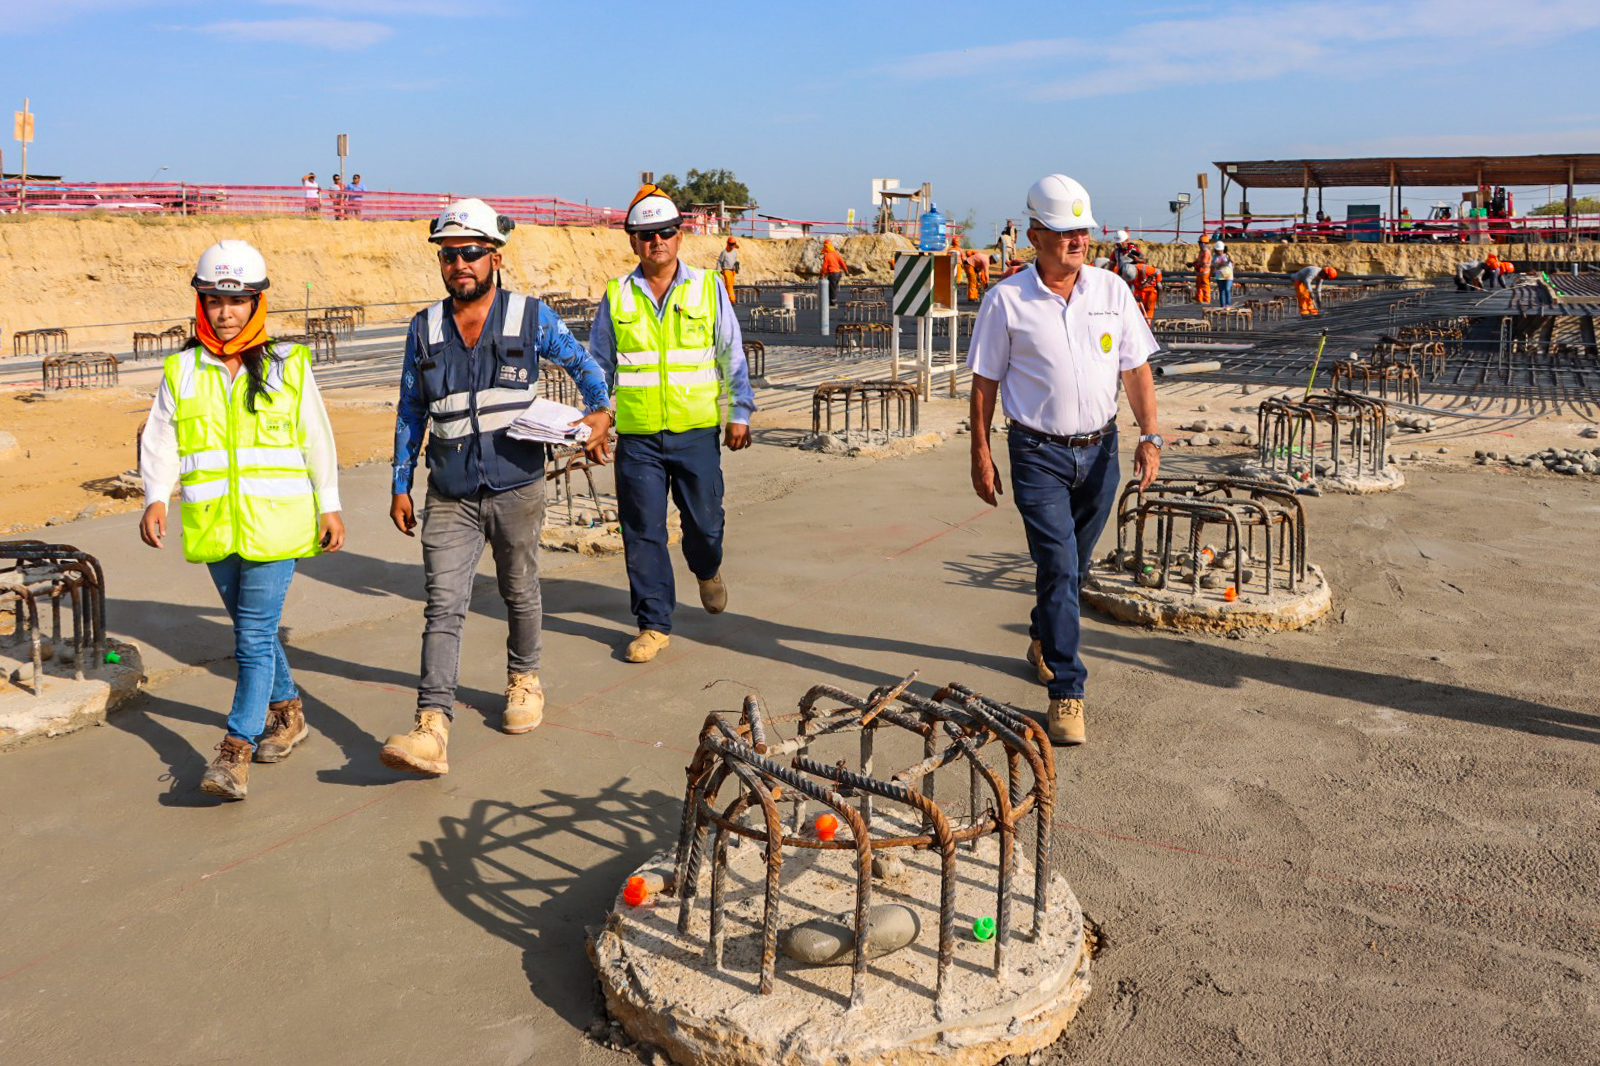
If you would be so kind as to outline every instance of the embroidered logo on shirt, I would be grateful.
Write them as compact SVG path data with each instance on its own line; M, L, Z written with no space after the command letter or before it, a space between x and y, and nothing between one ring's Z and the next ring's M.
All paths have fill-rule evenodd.
M1099 341L1099 345L1102 352L1108 354L1111 352L1113 344L1113 338L1109 331L1101 334Z
M501 380L512 381L523 383L527 382L527 369L523 367L517 367L509 365L501 365L498 371L498 375Z

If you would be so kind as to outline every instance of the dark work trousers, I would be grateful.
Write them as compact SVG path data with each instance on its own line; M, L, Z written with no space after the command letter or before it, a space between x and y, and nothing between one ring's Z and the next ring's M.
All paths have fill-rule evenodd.
M684 557L691 571L702 581L720 572L724 526L723 488L718 427L709 427L677 433L619 434L615 473L620 523L630 588L631 608L639 627L670 634L676 596L673 569L667 543L667 504L669 491L682 519Z
M826 274L826 278L828 283L830 307L836 306L840 281L842 276L842 272L834 271Z
M498 492L485 490L458 500L429 491L421 524L426 594L418 709L441 711L452 718L459 673L461 638L478 564L486 545L492 549L498 587L508 614L507 667L511 673L537 672L541 663L542 591L539 578L538 551L545 510L544 482L541 478L521 487Z
M1012 426L1007 435L1014 497L1024 523L1029 550L1036 569L1036 602L1030 623L1030 638L1040 640L1043 660L1055 677L1046 688L1051 699L1083 698L1088 671L1079 654L1080 624L1079 589L1091 563L1094 547L1115 504L1120 477L1115 431L1095 445L1072 448Z

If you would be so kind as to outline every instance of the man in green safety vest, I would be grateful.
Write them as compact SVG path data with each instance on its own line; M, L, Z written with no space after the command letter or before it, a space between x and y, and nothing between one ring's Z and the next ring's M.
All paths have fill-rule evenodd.
M669 492L682 517L684 558L698 581L702 606L713 615L726 609L727 589L721 573L724 528L723 487L719 445L734 451L750 446L749 418L755 410L739 325L726 291L714 271L690 269L678 260L682 219L674 202L652 184L637 193L624 224L639 265L633 272L609 281L591 330L589 352L606 375L616 404L618 509L633 611L639 630L624 652L627 662L646 663L668 645L676 596L671 560L667 550L667 503ZM732 399L723 433L723 403Z

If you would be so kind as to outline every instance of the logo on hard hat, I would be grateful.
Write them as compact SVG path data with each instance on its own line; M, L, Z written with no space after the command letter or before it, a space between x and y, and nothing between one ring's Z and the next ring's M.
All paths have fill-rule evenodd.
M1081 216L1084 210L1084 202L1080 199L1075 199L1071 205L1072 214L1076 217Z
M464 210L459 210L455 211L447 211L445 217L449 222L466 223L469 219L469 213Z
M1111 352L1113 344L1113 338L1109 331L1101 334L1099 341L1099 345L1102 352L1108 354Z

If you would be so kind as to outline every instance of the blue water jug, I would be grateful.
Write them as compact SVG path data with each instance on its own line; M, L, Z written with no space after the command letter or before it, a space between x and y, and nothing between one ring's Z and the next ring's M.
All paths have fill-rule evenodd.
M939 252L945 249L947 242L947 224L945 216L940 213L935 204L930 204L930 209L920 216L920 250L926 252Z

